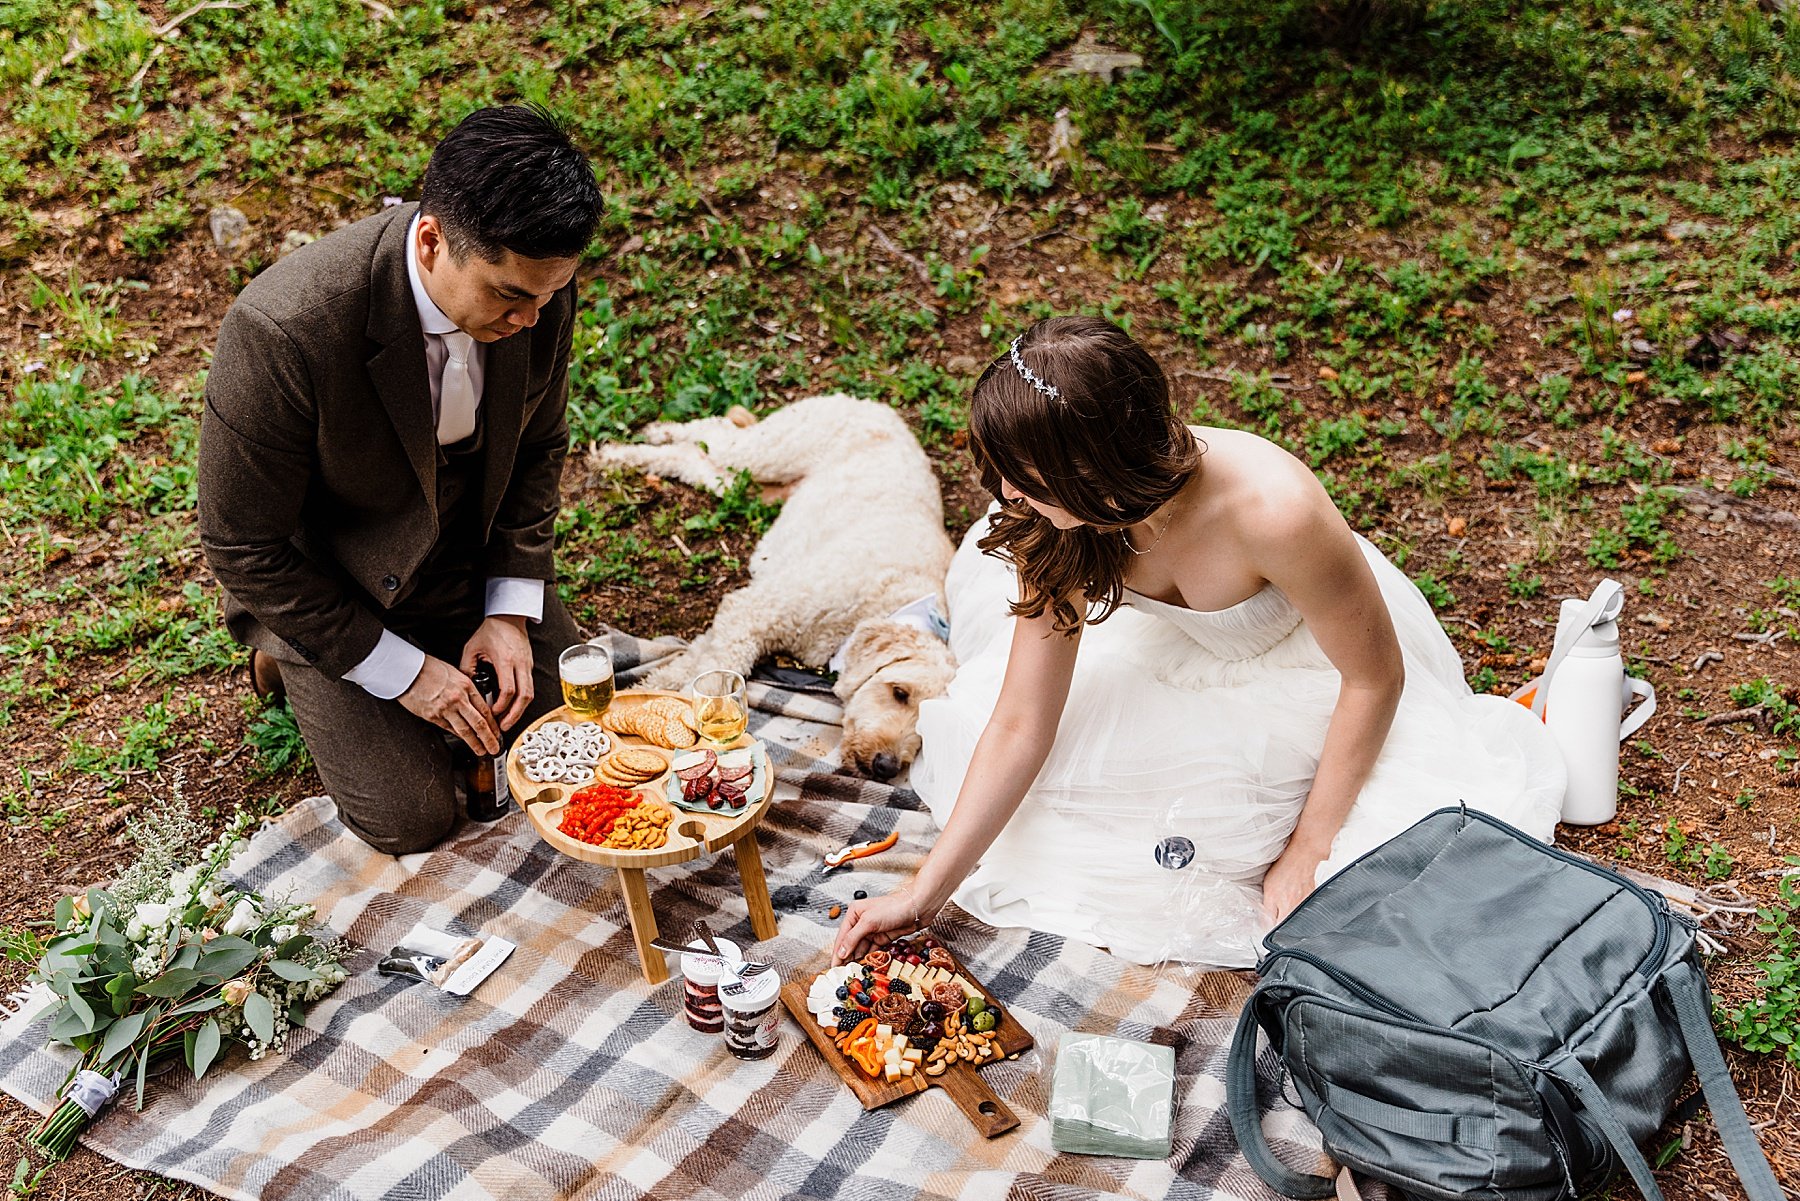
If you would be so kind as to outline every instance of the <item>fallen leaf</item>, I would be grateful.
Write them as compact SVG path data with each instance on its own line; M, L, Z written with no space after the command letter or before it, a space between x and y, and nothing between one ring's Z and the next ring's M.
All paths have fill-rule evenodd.
M1339 374L1335 369L1328 367L1321 367L1318 371L1318 377L1323 380L1331 381L1339 379Z

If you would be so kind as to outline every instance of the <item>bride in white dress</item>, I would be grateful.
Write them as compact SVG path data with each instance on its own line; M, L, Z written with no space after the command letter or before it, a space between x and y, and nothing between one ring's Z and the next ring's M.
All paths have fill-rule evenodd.
M921 706L922 749L911 779L944 831L907 889L852 905L834 946L840 960L887 934L917 928L949 899L990 924L1036 928L1093 943L1140 963L1169 959L1226 966L1254 965L1261 936L1321 880L1437 807L1467 802L1548 841L1561 808L1565 772L1553 741L1525 707L1469 692L1458 656L1417 587L1347 526L1312 473L1278 446L1245 432L1181 425L1155 359L1114 325L1092 318L1054 318L1034 326L982 375L972 401L970 435L977 466L1002 503L976 523L955 557L946 586L958 673L947 694Z

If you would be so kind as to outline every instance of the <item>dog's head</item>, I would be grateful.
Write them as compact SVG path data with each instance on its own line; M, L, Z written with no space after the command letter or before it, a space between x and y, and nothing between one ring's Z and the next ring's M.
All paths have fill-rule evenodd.
M947 645L940 639L913 626L886 618L874 618L858 623L845 650L845 665L833 689L845 707L840 757L843 767L875 780L891 780L913 761L921 745L917 729L920 703L944 693L954 675L955 664Z

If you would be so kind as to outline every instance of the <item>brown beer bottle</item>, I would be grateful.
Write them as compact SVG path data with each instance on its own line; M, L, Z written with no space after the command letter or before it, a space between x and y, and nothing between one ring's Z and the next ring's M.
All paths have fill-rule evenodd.
M501 754L492 757L475 752L458 738L453 745L453 766L461 773L464 785L467 816L471 821L488 822L496 820L505 814L510 800L504 781L505 762L503 749ZM478 662L472 674L472 681L490 708L496 703L499 693L497 676L491 664L484 660Z

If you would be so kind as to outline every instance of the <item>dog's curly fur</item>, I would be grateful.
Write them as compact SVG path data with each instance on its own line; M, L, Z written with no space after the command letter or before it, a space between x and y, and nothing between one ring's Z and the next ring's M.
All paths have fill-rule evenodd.
M841 762L863 774L890 779L918 753L918 703L945 691L955 669L949 650L940 640L888 618L895 610L931 592L940 596L953 549L943 527L941 491L928 459L897 412L884 404L833 394L804 399L756 422L740 409L734 416L648 426L645 444L602 444L593 453L601 464L630 466L722 494L741 470L761 484L791 486L780 513L750 558L751 583L726 595L711 626L683 653L660 667L644 682L653 687L681 687L699 670L719 666L747 675L759 658L778 652L820 667L850 638L836 692L846 706Z

